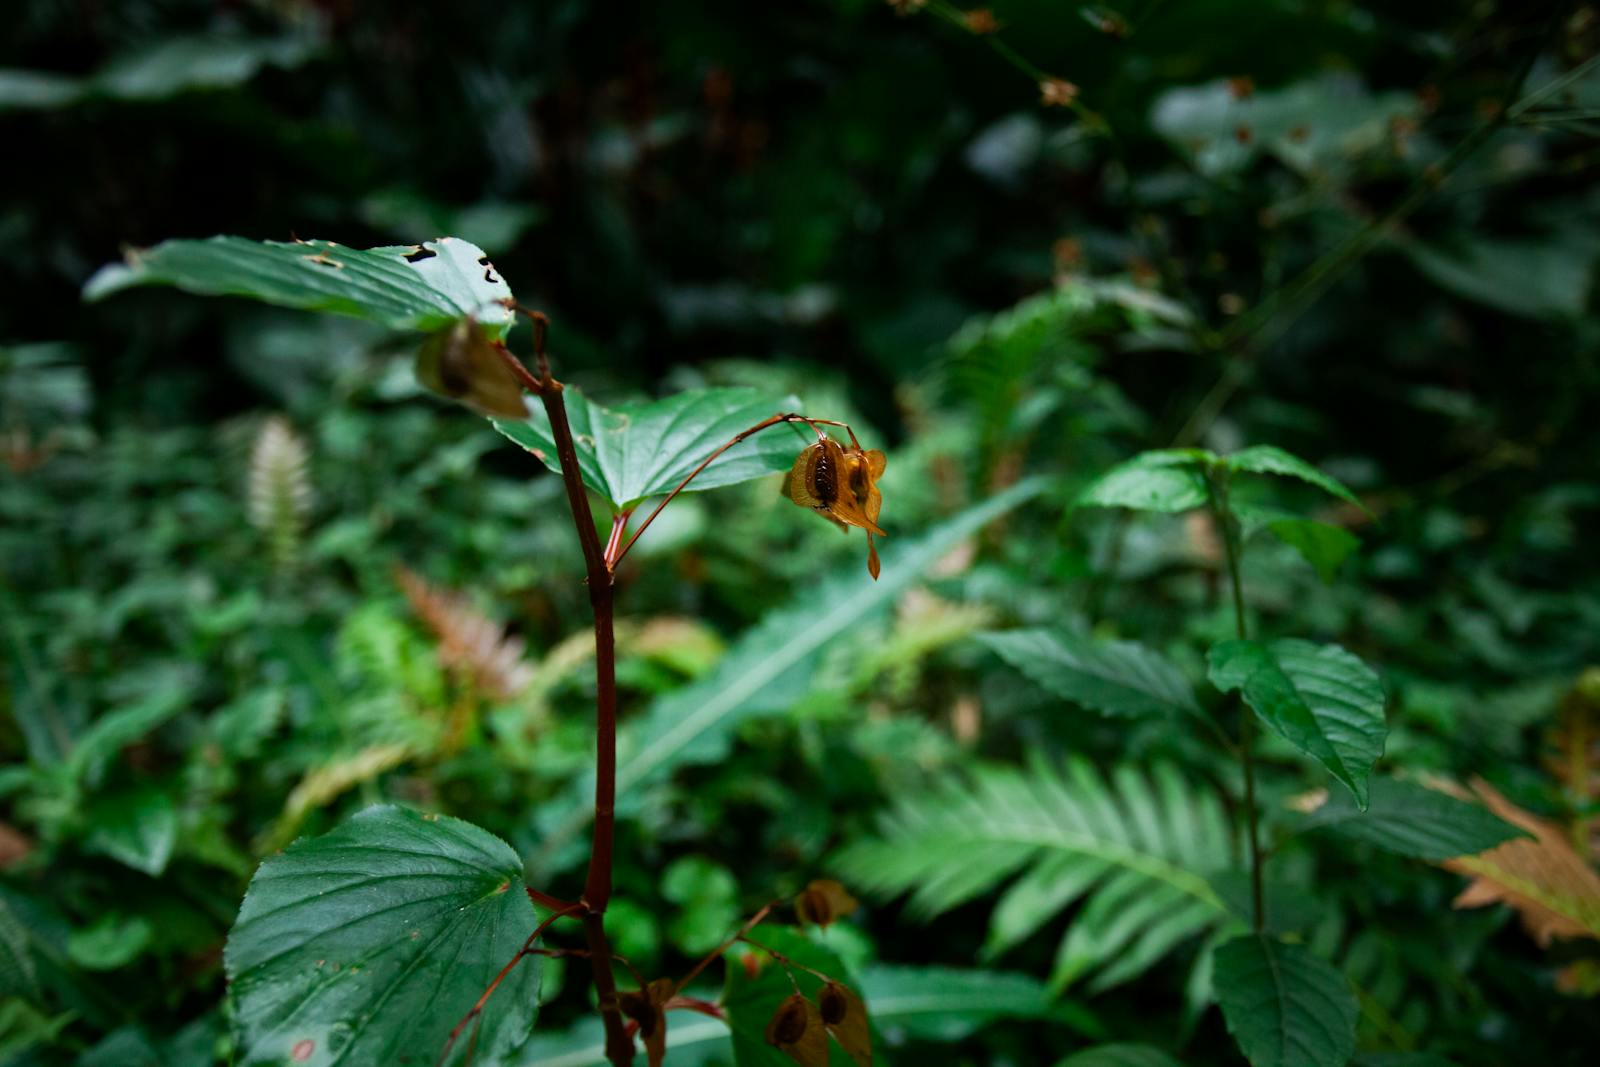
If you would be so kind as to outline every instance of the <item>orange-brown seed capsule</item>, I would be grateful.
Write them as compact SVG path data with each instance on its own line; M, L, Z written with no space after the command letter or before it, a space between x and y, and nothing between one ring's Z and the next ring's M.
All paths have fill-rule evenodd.
M802 922L825 927L838 919L855 911L859 904L839 882L825 879L811 881L797 896L794 903L797 916Z

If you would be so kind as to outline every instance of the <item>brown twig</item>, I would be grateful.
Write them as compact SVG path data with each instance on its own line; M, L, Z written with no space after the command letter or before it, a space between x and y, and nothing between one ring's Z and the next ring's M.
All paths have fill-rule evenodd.
M436 1062L437 1067L446 1061L462 1031L467 1025L480 1017L486 1004L501 983L526 956L537 953L534 945L538 938L556 921L571 914L575 914L583 909L583 905L570 905L567 909L553 913L540 922L521 948L496 976L470 1010L453 1028Z
M674 998L712 962L723 955L730 947L756 926L775 908L782 904L783 900L775 900L765 905L741 926L739 930L728 938L704 957L682 978L674 985L673 994Z

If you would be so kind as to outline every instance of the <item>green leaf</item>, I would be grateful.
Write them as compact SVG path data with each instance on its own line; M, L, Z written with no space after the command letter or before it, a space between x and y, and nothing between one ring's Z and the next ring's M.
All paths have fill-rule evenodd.
M1181 512L1205 505L1209 498L1203 467L1217 458L1203 449L1147 451L1112 468L1081 491L1075 506L1118 507L1170 513Z
M1387 730L1384 716L1385 694L1380 678L1357 657L1342 648L1295 639L1283 639L1264 644L1247 640L1225 641L1211 647L1209 658L1211 682L1224 692L1236 690L1264 722L1299 749L1322 763L1335 777L1349 787L1363 811L1367 806L1367 777L1383 750Z
M225 960L236 1011L239 1066L298 1063L320 1066L432 1061L443 1049L448 1034L520 948L535 925L533 909L522 887L522 863L504 842L469 823L392 807L369 808L321 838L302 840L263 862L253 879L226 947ZM482 1062L494 1062L523 1043L535 1022L540 960L524 959L502 984L482 1015L477 1051ZM463 1041L451 1062L464 1062Z
M1573 318L1584 314L1593 279L1595 258L1593 243L1587 236L1553 234L1538 241L1494 240L1474 236L1458 239L1443 247L1403 238L1395 241L1425 276L1455 294L1514 315L1548 319Z
M1076 1053L1059 1062L1056 1067L1183 1067L1178 1061L1159 1049L1149 1045L1126 1043L1114 1043L1096 1046Z
M1098 967L1090 988L1105 989L1137 976L1187 940L1233 918L1206 875L1232 864L1234 834L1215 795L1189 787L1173 768L1158 764L1148 776L1125 766L1114 769L1110 785L1085 759L1072 759L1060 771L1038 759L1026 770L989 765L906 792L880 818L877 836L854 841L835 856L830 866L846 884L885 898L910 891L910 914L929 919L992 891L1022 871L995 906L985 957L991 958L1034 937L1047 922L1080 899L1085 902L1060 943L1052 984L1060 989Z
M780 715L803 695L803 691L777 684L792 670L801 669L861 618L893 602L949 550L994 519L1043 491L1045 482L1034 478L1011 487L917 538L901 540L883 551L880 580L873 581L855 566L824 579L743 635L710 673L654 702L647 711L619 731L617 781L619 811L635 810L642 801L639 788L684 764L712 762L724 756L733 727L758 715ZM576 780L562 801L546 806L539 818L544 863L592 819L593 775Z
M1342 1067L1355 1051L1354 1033L1358 1004L1342 974L1302 946L1282 943L1257 935L1248 935L1223 944L1215 953L1214 980L1217 998L1230 1032L1252 1067Z
M1286 518L1268 522L1267 527L1276 537L1294 549L1313 566L1324 583L1331 583L1339 566L1360 544L1359 538L1342 527L1313 520Z
M179 830L177 809L171 797L156 788L146 787L97 799L90 809L89 818L91 829L84 843L87 849L104 854L130 867L155 877L164 871L176 845Z
M583 482L619 510L672 490L710 453L738 433L781 411L794 410L799 402L793 397L778 399L752 388L695 389L656 401L605 408L588 400L581 390L568 386L563 392ZM772 426L727 450L704 470L685 491L709 490L790 469L797 455L815 436L790 424ZM561 472L544 407L535 403L526 421L492 420L497 430L534 454L553 472Z
M34 998L38 993L37 973L28 944L28 933L20 918L5 900L0 899L0 998L19 996Z
M1433 861L1478 854L1514 838L1530 836L1525 831L1501 819L1482 806L1409 781L1380 777L1371 781L1371 804L1364 814L1342 795L1333 796L1305 822L1305 829L1329 829L1337 833L1404 856Z
M1070 633L1041 630L1021 630L979 635L979 640L1032 680L1062 698L1110 716L1160 716L1178 713L1199 714L1191 684L1179 669L1159 653L1133 642L1098 642Z
M1366 511L1359 499L1344 486L1305 461L1282 449L1271 445L1256 445L1226 456L1223 461L1230 471L1271 474L1294 478L1307 482L1344 501Z
M473 316L491 337L503 339L512 324L511 291L480 249L465 241L445 236L419 245L353 249L328 241L259 242L231 235L199 240L175 240L128 254L127 263L104 267L85 284L84 296L92 302L134 286L169 285L198 294L242 296L281 306L345 315L379 323L393 329L431 332L447 328L462 317Z
M142 917L125 918L117 915L106 915L89 927L73 931L67 942L68 957L75 963L88 970L114 970L130 963L140 956L152 940L153 930L150 922Z
M112 711L96 719L75 741L65 763L66 776L75 781L88 781L91 785L98 779L106 762L123 748L159 728L181 711L189 699L189 693L181 688L163 688L130 705Z

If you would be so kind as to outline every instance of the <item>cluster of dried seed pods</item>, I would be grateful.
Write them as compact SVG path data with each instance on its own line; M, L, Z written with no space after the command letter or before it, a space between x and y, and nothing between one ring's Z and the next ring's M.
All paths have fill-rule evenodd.
M832 1037L858 1067L870 1067L872 1061L870 1028L864 1004L856 993L837 981L829 980L817 991L815 1003L798 992L781 1002L768 1024L765 1034L766 1041L803 1067L825 1067L829 1059L828 1036Z

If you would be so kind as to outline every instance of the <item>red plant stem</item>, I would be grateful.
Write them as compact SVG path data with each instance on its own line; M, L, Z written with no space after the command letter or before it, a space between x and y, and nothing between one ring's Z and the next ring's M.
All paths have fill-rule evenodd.
M563 387L551 374L544 344L548 320L540 313L533 313L539 396L544 405L585 563L596 638L597 730L595 813L589 867L581 903L599 1008L605 1028L607 1056L614 1067L627 1067L633 1061L634 1045L626 1030L617 997L611 953L604 930L604 914L611 895L614 829L616 747L616 697L612 575L601 546L577 458L563 397Z
M633 508L627 508L614 515L611 530L603 554L608 567L614 570L615 561L618 555L622 536L625 534L628 522L633 512Z
M573 910L575 906L574 902L566 901L544 892L537 890L530 886L525 886L527 894L532 902L536 905L551 910L564 912Z
M833 420L815 419L795 413L779 413L735 435L712 452L673 489L656 506L617 553L613 556L608 555L613 569L663 509L718 457L730 448L757 433L776 425L787 423L802 422L812 426L820 438L825 435L815 428L819 425L842 426L849 435L853 445L859 449L859 444L852 430L847 424Z
M740 927L738 931L723 942L704 957L681 979L674 985L673 996L675 997L712 962L722 956L729 948L763 920L781 901L772 901L765 905Z
M663 1004L663 1011L682 1010L694 1011L718 1019L726 1019L725 1013L720 1005L700 998L679 996L674 996Z

